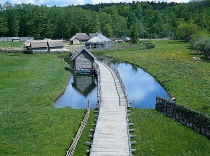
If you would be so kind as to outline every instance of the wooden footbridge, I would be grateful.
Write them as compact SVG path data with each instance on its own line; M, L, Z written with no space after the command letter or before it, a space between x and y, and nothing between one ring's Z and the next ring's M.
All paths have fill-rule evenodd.
M89 156L128 156L132 155L132 151L131 144L136 142L130 142L130 137L129 131L134 130L129 128L130 125L128 121L128 109L127 111L128 101L124 87L117 73L112 69L106 65L96 60L94 61L94 67L97 72L98 80L98 97L99 105L98 118L94 130L93 138L91 143L91 147L89 151Z

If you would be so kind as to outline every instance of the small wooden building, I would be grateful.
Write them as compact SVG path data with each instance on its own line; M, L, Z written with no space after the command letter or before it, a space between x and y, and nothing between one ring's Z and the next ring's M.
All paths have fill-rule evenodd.
M87 50L88 49L83 48L81 49L80 49L77 51L72 52L71 60L73 61L73 67L74 71L92 71L93 69L93 65L95 58L96 57Z
M103 35L104 34L98 33L93 33L89 35L92 37L92 38L85 43L86 48L108 48L112 46L113 45L112 40L111 40Z
M63 40L54 40L46 39L44 40L28 40L23 44L24 48L24 50L31 51L45 51L49 52L54 50L63 49L64 45Z
M63 49L64 48L64 44L63 40L48 40L48 47L49 51L54 50Z
M70 39L70 44L80 44L85 42L89 40L91 38L85 33L75 33L77 34Z
M48 45L47 40L31 40L30 42L30 46L28 48L29 50L34 51L48 51Z

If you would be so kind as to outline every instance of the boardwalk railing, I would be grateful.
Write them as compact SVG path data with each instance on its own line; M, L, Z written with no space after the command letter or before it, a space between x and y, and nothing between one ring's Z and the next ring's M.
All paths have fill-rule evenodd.
M123 93L125 96L127 107L129 104L129 102L128 97L126 93L126 89L123 83L118 70L113 66L111 66L112 69L115 73L119 81L123 91ZM121 101L121 98L120 99Z
M89 117L90 111L90 104L88 100L88 108L85 116L84 117L83 121L82 121L80 126L75 137L74 139L73 137L73 141L69 149L66 154L66 156L73 156L74 152L75 149L78 141L84 129L84 127L85 127Z
M101 91L100 78L100 71L99 66L95 61L93 64L94 71L95 69L97 76L97 89L98 87L97 91L97 95L98 105L100 105L101 101Z
M180 105L175 103L175 101L165 99L157 96L156 99L156 110L161 112L167 116L179 122L184 125L193 129L201 134L205 135L209 140L210 138L210 117L208 116L192 110Z

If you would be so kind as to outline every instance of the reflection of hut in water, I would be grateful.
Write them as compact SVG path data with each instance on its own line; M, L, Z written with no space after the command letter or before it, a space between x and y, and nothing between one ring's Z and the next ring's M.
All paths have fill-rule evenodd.
M93 69L93 64L95 57L94 55L90 53L87 49L83 48L85 49L81 49L77 51L72 52L71 60L73 61L73 69L76 71L92 71Z
M84 75L74 75L73 83L72 84L73 88L77 90L80 93L85 96L86 96L96 87L95 80L94 76L91 74L86 74Z

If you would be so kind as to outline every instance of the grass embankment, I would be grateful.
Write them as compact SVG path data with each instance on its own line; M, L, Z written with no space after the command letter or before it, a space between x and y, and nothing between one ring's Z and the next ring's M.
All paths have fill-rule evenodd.
M94 53L123 60L141 67L154 76L166 89L171 96L176 97L178 103L180 103L185 106L201 112L210 115L210 105L209 101L210 95L209 88L210 90L210 62L204 59L203 61L195 61L192 57L203 57L192 52L186 43L179 41L152 41L157 47L153 49L146 49L142 46L130 48L131 49L98 52ZM160 113L154 110L146 109L138 109L132 108L131 118L131 122L133 122L136 130L137 137L132 140L137 140L137 144L132 147L138 149L134 155L155 155L159 156L166 155L174 156L179 155L198 155L207 156L210 152L210 143L208 139L192 130L183 126Z
M65 71L65 67L69 65L62 61L54 54L34 54L30 55L24 54L4 53L0 53L0 69L1 73L0 80L0 121L1 125L0 128L0 155L21 155L19 156L28 155L57 155L59 156L64 155L70 144L79 126L85 112L83 109L77 109L66 108L58 109L53 106L54 102L57 97L64 89L69 77L69 72Z

